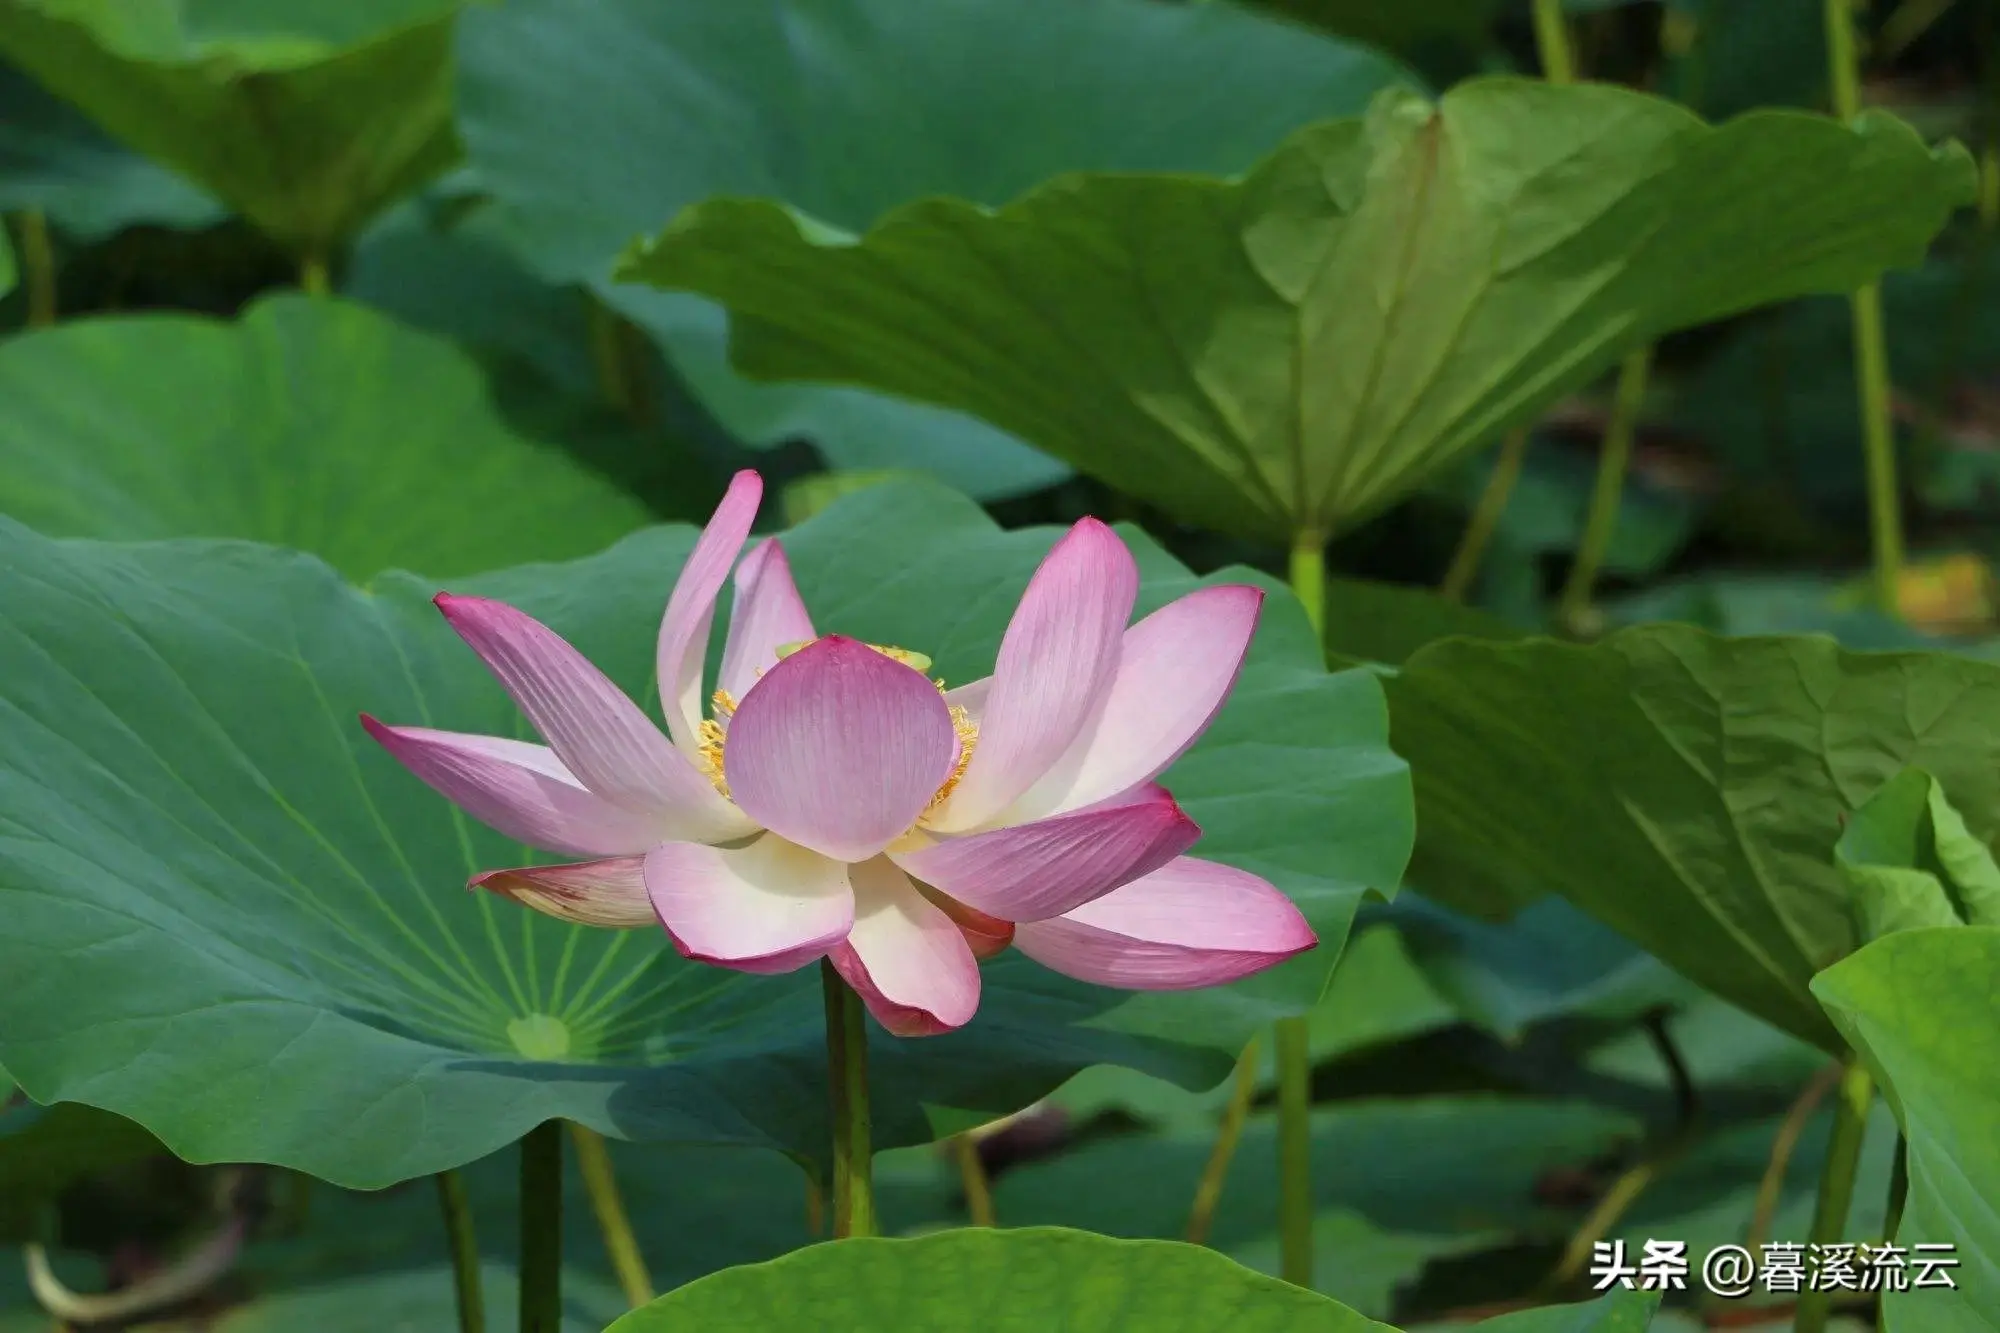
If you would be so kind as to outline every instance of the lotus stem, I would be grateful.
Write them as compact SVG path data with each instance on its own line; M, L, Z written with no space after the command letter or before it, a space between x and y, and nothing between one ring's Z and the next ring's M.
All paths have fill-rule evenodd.
M485 1333L486 1325L480 1260L473 1217L463 1179L456 1170L446 1170L435 1175L451 1259L459 1333Z
M1859 407L1866 465L1874 572L1878 604L1885 614L1897 616L1903 553L1899 488L1890 397L1890 380L1879 283L1871 281L1850 295ZM1860 111L1859 60L1854 30L1855 0L1825 0L1824 19L1834 114L1844 123L1850 123Z
M1893 1242L1900 1225L1907 1201L1908 1181L1908 1159L1909 1143L1906 1135L1899 1132L1893 1160L1883 1231L1884 1243Z
M1304 1015L1280 1019L1275 1026L1275 1050L1279 1084L1280 1276L1296 1285L1310 1289L1313 1277L1310 1088L1311 1075L1307 1020ZM1290 585L1304 607L1324 659L1324 540L1318 532L1307 531L1297 534L1289 558Z
M1573 627L1581 624L1590 609L1594 585L1615 532L1631 453L1637 418L1644 397L1652 353L1651 345L1636 349L1623 360L1617 381L1611 418L1604 433L1593 490L1580 543L1561 595L1558 611L1563 624Z
M1440 586L1440 595L1453 602L1463 601L1471 588L1488 545L1506 509L1520 474L1530 434L1528 427L1523 426L1508 434L1501 443L1492 471L1483 489Z
M998 1224L988 1176L980 1154L978 1142L969 1134L962 1133L952 1136L950 1144L965 1195L968 1218L972 1226L992 1227Z
M1210 1156L1204 1168L1190 1212L1185 1240L1198 1245L1206 1243L1218 1203L1255 1094L1260 1066L1258 1041L1253 1037L1240 1055L1234 1070L1232 1091Z
M1547 81L1554 84L1574 83L1576 72L1569 31L1561 0L1533 0L1534 29L1538 54Z
M1792 1156L1807 1124L1823 1099L1838 1083L1843 1073L1842 1065L1828 1064L1809 1081L1787 1112L1774 1138L1771 1153L1758 1189L1745 1245L1754 1253L1761 1253L1762 1244L1768 1239Z
M521 1223L519 1257L519 1333L561 1333L562 1200L563 1190L563 1124L557 1119L540 1124L521 1140Z
M873 1236L877 1230L872 1188L871 1121L867 1075L867 1037L863 1005L829 961L821 960L829 1063L830 1108L833 1133L833 1238Z
M323 252L315 250L305 254L301 261L299 277L301 290L309 296L324 297L331 294L332 287L329 265Z
M656 1294L621 1196L606 1143L602 1136L585 1126L572 1123L570 1130L580 1169L612 1265L628 1304L634 1308L650 1303Z
M56 322L58 310L57 297L58 291L53 249L45 215L40 209L26 209L18 215L19 258L27 297L27 325L32 328L48 327Z
M1819 1187L1808 1241L1813 1248L1839 1243L1846 1228L1867 1121L1873 1098L1873 1082L1868 1070L1857 1060L1850 1059L1842 1074L1835 1104L1835 1116ZM1794 1333L1823 1333L1831 1310L1831 1290L1813 1289L1802 1293L1796 1307Z
M599 393L608 405L620 412L634 425L643 428L651 424L651 412L643 372L635 348L635 336L631 325L594 295L585 293L590 345Z
M177 1305L202 1293L234 1266L245 1244L248 1223L240 1216L231 1218L201 1244L172 1263L121 1290L100 1295L73 1292L55 1274L42 1244L30 1243L22 1250L29 1292L43 1309L67 1326L73 1324L99 1325L131 1321Z

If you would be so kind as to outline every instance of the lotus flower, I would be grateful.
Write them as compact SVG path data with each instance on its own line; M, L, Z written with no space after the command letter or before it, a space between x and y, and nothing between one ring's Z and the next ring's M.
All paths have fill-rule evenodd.
M569 922L611 927L663 926L684 957L743 971L779 974L827 957L881 1023L899 1036L939 1033L967 1023L979 1002L979 959L1011 946L1053 970L1100 985L1137 990L1203 987L1238 979L1314 946L1316 937L1296 907L1272 885L1240 869L1186 857L1200 830L1154 779L1203 733L1234 684L1257 621L1263 593L1246 585L1195 590L1129 627L1139 576L1123 541L1094 518L1076 523L1040 565L1011 619L992 676L950 690L926 677L922 655L814 630L778 540L760 542L736 567L734 609L708 717L703 717L702 678L716 598L751 530L763 484L748 470L737 475L676 581L658 637L658 670L668 735L571 645L534 619L498 601L442 594L435 601L548 744L361 721L378 742L433 789L506 836L585 861L483 872L472 883Z

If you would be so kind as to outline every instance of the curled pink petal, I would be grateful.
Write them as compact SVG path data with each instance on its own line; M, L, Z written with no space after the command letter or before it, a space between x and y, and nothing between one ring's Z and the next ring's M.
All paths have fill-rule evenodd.
M924 897L905 875L884 859L878 858L850 867L856 905L854 925L844 944L835 947L828 956L845 981L860 995L872 1015L892 1034L905 1037L935 1035L960 1027L974 1016L980 995L979 966L963 933L947 914Z
M946 914L961 931L976 960L983 961L1002 954L1011 942L1015 929L1014 923L980 912L923 883L913 881L918 891L933 905Z
M812 640L817 635L794 583L785 551L775 538L759 544L740 564L734 578L735 594L717 686L739 701L764 673L777 664L780 646Z
M1169 863L1195 844L1201 831L1163 788L1149 787L1138 799L981 833L944 838L913 851L890 851L890 858L911 875L979 911L1010 922L1036 921L1061 915Z
M762 495L762 482L756 471L739 471L694 546L675 583L662 619L657 646L657 671L662 704L669 733L682 752L692 757L697 752L702 711L702 678L716 598L750 533Z
M979 721L979 742L957 788L931 821L942 830L977 828L1031 788L1069 748L1088 721L1118 667L1121 640L1139 588L1136 563L1120 538L1099 520L1088 518L1079 521L1053 548L1034 574L1006 629Z
M1249 585L1221 585L1191 592L1144 618L1126 632L1118 667L1093 726L1082 735L1038 786L1007 813L1012 823L1092 806L1159 775L1194 743L1215 718L1236 682L1258 621L1264 591Z
M1017 925L1013 943L1021 952L1054 971L1095 984L1127 990L1176 990L1222 985L1266 969L1317 945L1316 935L1292 901L1265 880L1234 867L1185 857L1056 919Z
M480 821L518 842L567 854L596 857L638 854L662 839L658 824L590 794L547 747L508 739L411 727L391 727L364 713L360 723L376 741L422 781Z
M489 599L441 594L434 600L454 629L477 652L570 773L598 798L655 823L657 837L714 841L743 836L754 828L607 677L555 632L519 610Z
M595 927L628 928L656 925L657 919L646 892L642 872L644 857L626 856L579 863L497 870L474 876L467 887L490 890L538 912L572 923Z
M949 775L959 743L943 698L925 676L855 640L830 635L778 662L742 699L729 728L724 756L725 777L734 800L750 818L784 837L840 861L864 862L911 828Z
M645 893L679 951L687 958L741 971L764 974L793 971L823 956L847 935L856 915L846 866L767 833L740 848L724 849L691 843L666 843L651 850L644 859Z

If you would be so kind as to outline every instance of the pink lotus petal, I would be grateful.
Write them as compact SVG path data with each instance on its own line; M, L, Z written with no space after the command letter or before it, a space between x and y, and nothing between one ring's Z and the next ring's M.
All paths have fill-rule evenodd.
M739 701L763 673L777 664L779 646L811 640L817 636L794 582L785 553L776 538L759 544L740 564L735 575L735 594L717 686Z
M1176 990L1222 985L1261 971L1317 945L1317 937L1293 902L1262 878L1226 865L1183 857L1057 919L1017 925L1014 944L1025 954L1054 971L1095 984L1129 990Z
M1098 519L1080 520L1053 548L1033 576L1007 627L981 715L979 740L961 781L931 823L947 832L975 828L996 815L1043 777L1082 732L1118 667L1121 640L1139 588L1136 563L1120 538Z
M1015 924L980 912L923 883L913 881L918 891L933 905L946 914L961 931L976 960L984 961L1003 953L1011 942L1015 931Z
M690 759L697 754L702 713L702 678L716 598L751 530L762 495L762 479L752 470L739 470L692 550L675 583L662 619L657 646L657 667L662 706L670 736Z
M644 859L644 882L654 910L680 952L688 958L746 972L768 974L792 971L822 957L845 937L854 922L855 905L846 866L767 833L741 848L724 849L691 843L667 843L653 849Z
M892 1034L905 1037L935 1035L960 1027L975 1014L981 988L977 961L959 927L888 861L879 858L850 867L856 905L855 922L846 941L827 955L846 982L861 996L870 1013Z
M570 864L498 870L474 876L467 886L492 891L539 912L572 923L595 927L628 928L656 925L657 919L646 892L642 872L644 857L630 856Z
M958 741L943 697L923 675L852 639L829 635L777 663L743 698L730 725L724 754L725 778L736 804L764 827L827 856L850 863L867 860L910 829L950 773Z
M977 910L1003 920L1023 923L1059 916L1167 864L1194 845L1201 831L1163 788L1151 787L1144 796L1126 803L1067 814L1042 821L940 840L913 851L888 853L893 861L913 876Z
M556 633L524 613L502 603L480 598L441 594L434 600L452 626L483 660L564 765L595 796L655 823L659 837L711 841L743 836L754 828L609 679Z
M571 855L598 857L638 854L662 839L661 826L592 795L545 746L507 739L411 727L391 727L364 713L359 720L372 737L422 781L481 822L522 843Z
M1036 787L1006 814L1011 823L1089 807L1156 777L1193 745L1214 719L1234 685L1256 627L1264 594L1252 585L1223 585L1194 591L1159 609L1126 631L1119 666L1094 724Z

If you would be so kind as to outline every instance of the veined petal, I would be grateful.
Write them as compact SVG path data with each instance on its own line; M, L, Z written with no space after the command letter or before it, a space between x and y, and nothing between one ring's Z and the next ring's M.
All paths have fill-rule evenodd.
M753 820L788 839L840 861L864 862L911 828L951 772L958 743L949 712L939 692L923 675L855 640L830 635L778 662L742 699L730 725L724 755L725 777L734 800Z
M847 939L828 953L830 960L876 1018L889 1032L900 1037L934 1035L963 1026L976 1012L980 991L979 966L965 937L946 913L926 899L901 871L881 857L850 867L855 900L855 921Z
M1293 902L1265 880L1234 867L1185 857L1056 919L1017 925L1014 943L1023 953L1054 971L1099 985L1131 990L1178 990L1220 985L1261 971L1315 946L1318 938Z
M1125 633L1118 669L1094 722L1040 783L1005 814L1009 822L1020 822L1092 806L1158 776L1192 745L1209 726L1235 684L1256 627L1264 591L1249 585L1223 585L1190 592L1146 617Z
M434 600L452 626L483 660L571 774L597 797L655 823L657 837L711 841L743 836L754 828L607 677L555 632L519 610L489 599L441 594Z
M699 726L702 716L702 678L716 598L749 534L762 496L762 482L756 471L739 471L694 546L675 583L662 619L657 646L657 667L662 706L670 735L683 753L692 758L699 752Z
M644 857L644 884L653 909L682 954L694 960L757 974L789 972L826 955L848 932L855 919L855 904L844 865L768 833L740 848L724 849L693 843L667 843L654 848Z
M594 927L631 928L656 925L658 920L644 888L642 856L627 856L559 865L496 870L473 876L467 887L490 890L532 909L568 922Z
M941 839L911 851L892 850L889 857L909 874L977 910L1006 921L1027 922L1059 916L1167 864L1194 845L1201 831L1162 787L1148 787L1134 800L991 831Z
M978 827L1030 789L1061 758L1088 721L1118 667L1121 640L1139 588L1136 563L1120 538L1102 522L1088 518L1078 522L1053 548L1033 576L1007 627L979 720L979 741L960 783L930 822L947 832Z
M481 822L522 843L571 855L599 857L638 854L662 839L659 824L603 800L589 792L546 746L508 739L412 727L392 727L362 713L360 723L376 741L422 781Z
M739 565L734 578L735 594L717 686L739 701L761 676L777 663L779 646L816 638L811 620L795 585L784 550L775 538L759 544Z

